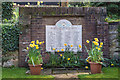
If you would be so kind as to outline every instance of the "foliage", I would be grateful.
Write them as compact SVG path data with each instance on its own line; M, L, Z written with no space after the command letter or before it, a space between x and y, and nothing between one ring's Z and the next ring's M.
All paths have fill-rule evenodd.
M113 58L107 59L109 58L104 58L104 62L106 65L107 66L111 66L120 67L120 53L118 59L115 55Z
M2 2L2 19L6 19L10 20L13 15L12 12L13 14L12 10L13 12L13 3L11 2Z
M117 80L116 79L119 78L119 73L118 73L120 68L114 67L105 67L102 69L103 73L104 74L88 74L78 75L78 78L80 78L80 80L104 80L109 79L109 80L113 79ZM120 79L118 79L118 80L119 80Z
M113 20L119 19L120 18L119 13L120 9L119 6L120 2L91 2L90 4L91 6L100 7L106 7L107 9L107 13L109 18Z
M108 18L110 18L112 20L120 19L119 12L120 14L119 10L120 12L119 4L120 6L120 2L72 2L70 3L69 4L71 8L71 6L78 7L106 7L107 8L107 12Z
M87 49L86 45L85 47L87 52L89 56L88 56L87 60L89 60L89 58L91 62L101 63L101 60L103 60L103 51L102 53L103 42L100 42L100 45L99 42L98 38L94 38L95 40L96 41L92 41L92 47L89 49ZM89 43L90 46L90 42L88 39L86 42Z
M37 80L35 79L44 80L54 80L54 77L50 75L26 75L26 73L27 69L25 68L2 68L2 76L3 80L7 79L8 77L8 79L11 78L12 78L12 80L16 79L20 78L20 80L29 80L27 79L31 80L35 80L33 79ZM13 79L13 78L14 78L15 79Z
M43 63L41 52L41 51L44 41L43 42L39 42L37 39L35 43L35 41L31 41L30 45L29 46L28 48L27 46L27 50L29 50L28 55L27 55L29 59L28 62L30 64L35 65L33 66L38 65L42 63Z
M2 44L3 54L5 54L9 51L14 51L18 49L19 41L19 36L20 30L17 25L19 24L2 24Z
M68 47L66 44L64 52L62 48L60 52L58 52L60 51L53 48L54 52L50 54L50 59L48 63L49 64L44 64L44 66L50 67L54 67L69 68L73 68L77 67L84 68L85 65L88 65L88 61L87 63L86 60L81 58L81 54L79 50L77 53L78 54L74 54L73 50L72 52L72 47L68 45Z
M120 24L118 27L118 31L117 29L118 33L118 38L117 36L119 44L120 47Z

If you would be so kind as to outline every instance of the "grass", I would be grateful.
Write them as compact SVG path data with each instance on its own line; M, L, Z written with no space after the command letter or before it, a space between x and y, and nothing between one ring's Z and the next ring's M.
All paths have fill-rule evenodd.
M25 68L2 68L2 78L16 78L17 79L18 78L22 79L21 78L25 79L24 78L30 79L29 78L31 79L32 77L32 79L35 78L33 79L37 78L37 80L43 80L43 79L46 80L52 80L55 78L53 76L49 75L27 75L25 72L28 70ZM39 78L40 79L38 79L38 78ZM5 80L6 80L7 79L5 79Z
M118 74L118 73L120 69L120 68L114 67L106 67L108 68L103 68L102 71L104 73L98 74L94 74L82 75L78 75L78 78L81 80L94 80L94 79L98 80L100 79L101 80L107 80L107 77L109 79L117 80L118 79L119 80L119 76L120 74ZM114 79L114 78L115 78L116 79ZM99 79L98 79L98 78L99 78Z

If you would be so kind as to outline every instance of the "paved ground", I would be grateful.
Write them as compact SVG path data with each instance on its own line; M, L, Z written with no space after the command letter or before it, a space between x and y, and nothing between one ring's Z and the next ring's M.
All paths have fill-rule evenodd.
M43 75L47 74L45 75L51 75L55 77L55 80L67 80L65 79L70 80L78 80L78 75L83 74L89 74L90 71L88 70L53 70L53 71L50 69L45 69L43 70L42 70L41 74Z

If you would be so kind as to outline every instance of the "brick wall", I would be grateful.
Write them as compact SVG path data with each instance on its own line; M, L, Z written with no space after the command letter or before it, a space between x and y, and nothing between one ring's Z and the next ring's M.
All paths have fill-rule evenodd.
M20 7L20 22L22 29L21 31L24 33L20 34L19 41L19 66L22 67L26 66L25 59L25 57L27 53L25 49L28 45L31 40L34 40L45 41L45 26L48 25L55 25L57 21L59 21L61 19L66 19L70 21L73 25L82 25L82 42L83 46L84 44L88 46L88 44L86 44L86 40L93 40L93 38L97 37L102 41L104 42L104 47L103 52L104 50L104 56L107 57L109 56L108 37L108 25L104 20L106 16L106 8L100 7L87 7L89 8L81 7ZM44 49L42 54L43 56L44 62L47 62L49 59L49 54L45 52L45 46L44 44ZM85 58L87 54L84 47L82 48L83 54L83 58Z

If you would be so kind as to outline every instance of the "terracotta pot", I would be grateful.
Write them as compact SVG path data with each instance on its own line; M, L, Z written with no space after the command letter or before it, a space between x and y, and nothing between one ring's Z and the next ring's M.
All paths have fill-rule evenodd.
M91 74L101 73L101 71L102 65L98 63L93 62L89 62L90 64Z
M42 64L33 66L34 65L29 64L30 70L31 75L40 75L41 69Z

